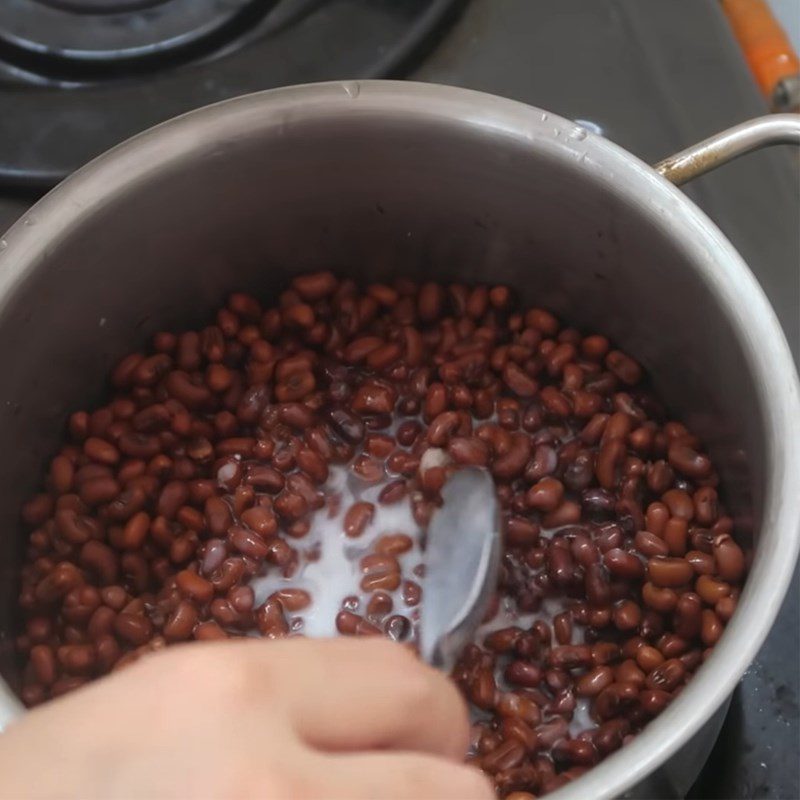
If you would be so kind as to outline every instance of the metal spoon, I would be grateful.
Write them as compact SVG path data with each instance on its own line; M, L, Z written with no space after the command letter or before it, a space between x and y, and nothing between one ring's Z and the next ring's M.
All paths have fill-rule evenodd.
M442 491L443 505L435 513L428 527L426 551L426 570L423 587L423 601L420 631L420 654L428 663L448 671L452 669L460 652L473 636L484 615L497 584L501 553L500 514L493 480L487 470L471 467L457 471L449 480Z

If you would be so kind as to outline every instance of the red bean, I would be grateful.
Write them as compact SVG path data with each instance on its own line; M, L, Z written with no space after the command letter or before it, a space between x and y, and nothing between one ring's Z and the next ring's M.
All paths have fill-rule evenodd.
M46 644L38 644L31 648L29 655L29 662L38 681L46 686L52 685L58 676L58 668L52 648Z
M685 560L681 558L673 558L659 556L649 559L647 566L648 577L657 587L678 587L688 583L692 580L694 573L692 566Z
M642 587L642 599L647 606L661 613L665 613L673 610L677 604L678 596L671 588L664 588L658 587L651 582L646 582Z
M717 567L717 574L723 581L734 582L741 580L745 571L745 557L741 548L729 535L723 534L715 538L713 546L713 552Z
M585 766L590 766L594 764L599 760L599 755L592 741L576 739L568 740L562 739L553 746L553 756L556 761Z
M693 499L695 510L695 517L699 524L706 526L714 524L719 516L719 507L717 493L715 489L709 486L699 488L694 494Z
M641 620L642 614L641 608L635 603L629 600L625 600L616 605L613 612L613 620L614 624L619 630L626 631L636 630Z
M73 545L81 544L98 535L99 527L92 518L80 514L75 509L67 508L60 508L55 515L55 528L62 539Z
M90 540L83 545L80 555L80 563L93 574L101 585L109 585L116 582L119 570L117 558L112 549L103 543L95 540Z
M491 669L481 669L476 673L471 682L469 688L469 696L471 700L477 707L485 710L491 708L494 704L495 695L497 691L494 675Z
M142 615L124 612L118 615L114 622L114 631L121 638L132 645L139 646L144 644L150 640L153 631L152 624L148 618Z
M392 612L393 606L393 601L390 595L384 592L374 592L371 597L367 607L367 615L373 621L382 619Z
M523 517L513 516L506 521L506 540L508 545L514 547L528 547L537 543L540 536L540 528L536 523Z
M363 557L360 562L360 568L363 576L360 583L361 588L365 591L373 591L377 590L392 591L400 586L400 566L395 557L378 553Z
M552 667L571 669L577 667L585 667L590 665L592 660L591 648L587 645L567 645L553 648L549 653L547 661Z
M351 612L347 611L340 611L336 618L336 622L337 630L344 635L353 635L360 636L380 634L380 629L370 623L362 617Z
M383 535L376 541L374 547L375 552L386 555L396 556L406 552L412 549L414 543L411 537L405 534L400 533Z
M700 454L687 444L680 441L673 441L670 445L668 451L668 460L671 466L679 472L693 479L707 478L711 471L711 463L707 456Z
M505 677L508 682L520 686L533 688L539 684L543 677L543 670L537 665L530 662L520 660L516 660L509 663L505 670Z
M695 585L695 590L702 600L709 605L714 605L721 599L729 595L731 588L729 584L725 582L716 580L707 575L700 575L697 579Z
M321 271L295 277L292 282L292 286L303 299L310 302L319 300L333 293L337 285L337 281L333 273L326 271Z
M598 666L579 679L576 685L576 691L579 697L593 697L597 695L614 681L614 674L612 669L607 666Z
M646 684L649 689L660 689L664 691L671 692L682 682L686 672L685 668L682 662L675 658L665 661L657 667L651 671L647 678Z
M614 438L607 441L603 444L598 454L595 469L596 476L601 486L606 489L613 489L617 483L618 477L618 471L626 454L625 444L622 440Z
M525 756L525 748L515 737L502 742L499 746L481 759L481 766L483 770L491 774L510 769L520 764L523 760Z
M74 565L68 562L61 562L39 581L35 589L35 598L42 603L50 603L65 595L71 590L83 582L83 577Z
M184 600L179 603L166 622L163 629L163 634L168 641L182 641L191 638L198 621L198 615L195 606L190 602Z
M84 482L80 485L79 492L80 499L89 506L94 507L110 502L119 494L121 490L119 485L111 476L106 477L98 477Z
M619 351L613 350L606 355L605 362L607 367L624 383L631 385L635 385L641 380L642 374L640 366L632 359Z
M390 386L374 383L367 383L362 385L357 389L352 401L352 409L358 413L377 414L390 413L393 409L396 402L396 393Z
M312 600L311 595L304 590L295 588L287 588L276 591L271 597L279 601L286 611L294 612L302 610L310 605Z
M545 477L535 484L526 494L526 502L529 507L544 511L554 511L561 503L564 496L564 488L560 481L549 477Z
M374 516L375 508L372 503L364 502L357 502L350 507L344 518L344 531L346 535L352 538L356 538L362 535L365 529L370 523Z
M688 527L685 519L674 517L667 521L663 531L663 538L670 555L675 556L684 556L687 550L688 534Z
M276 494L284 488L286 480L283 474L276 469L264 464L249 464L246 469L245 478L246 483L258 490Z
M266 558L270 552L270 547L261 536L254 532L238 526L232 526L229 530L228 537L230 544L241 554L257 561Z
M538 738L533 728L520 718L515 716L504 717L500 725L500 731L504 740L516 740L523 746L528 753L534 752L538 746ZM487 748L487 753L495 749L496 746Z
M274 513L270 508L259 506L244 510L240 515L241 521L265 540L278 532L278 522Z
M492 471L502 511L505 549L500 585L487 620L501 613L538 614L559 602L550 619L503 627L463 652L453 676L471 700L491 715L476 743L501 795L539 794L558 787L616 749L667 703L704 659L734 612L747 561L716 494L717 476L694 436L679 422L661 423L662 411L646 390L617 391L642 379L641 367L600 336L583 336L540 308L513 312L508 287L417 285L406 279L360 291L353 281L322 272L295 278L276 306L264 311L254 298L235 293L210 326L178 335L158 332L151 351L124 358L113 374L117 394L107 406L69 418L70 443L51 461L44 492L25 505L22 518L31 531L18 601L27 623L17 645L30 664L23 676L23 698L34 704L173 642L245 635L254 629L269 639L302 633L302 612L312 603L308 591L287 584L256 609L251 580L272 566L286 580L321 555L317 539L288 544L309 534L319 513L340 518L347 536L371 543L359 552L362 586L372 596L347 599L335 622L344 635L383 635L415 646L420 613L392 614L395 590L411 608L420 602L424 557L404 579L398 557L416 550L410 531L378 530L367 540L376 508L362 499L347 509L329 482L332 464L346 465L350 488L374 485L379 504L408 504L417 526L427 526L449 472L459 465L479 465ZM576 696L589 697L598 725L570 739L567 721L575 712ZM501 673L515 691L498 688ZM572 644L582 631L586 644Z
M645 530L637 532L634 539L634 544L636 548L641 554L647 558L651 558L655 556L667 556L670 552L668 546L664 540L658 536Z
M289 627L285 617L282 605L276 599L269 599L256 609L255 617L256 623L260 633L267 638L281 638L289 634Z
M208 603L213 596L214 592L214 588L212 583L198 574L188 570L183 570L176 575L176 583L181 592L190 598L200 603Z
M691 498L685 491L678 489L671 489L662 496L662 500L669 510L670 514L675 517L679 517L688 521L692 519L694 515L694 506Z
M406 495L408 490L407 485L405 480L400 479L388 483L380 492L378 498L379 503L385 505L393 504L402 500Z
M671 701L672 697L669 693L659 689L647 689L641 693L640 698L641 705L649 715L654 716L661 712Z
M618 548L614 548L605 552L603 556L603 563L611 574L615 577L625 580L638 580L644 573L644 566L640 560L634 555Z

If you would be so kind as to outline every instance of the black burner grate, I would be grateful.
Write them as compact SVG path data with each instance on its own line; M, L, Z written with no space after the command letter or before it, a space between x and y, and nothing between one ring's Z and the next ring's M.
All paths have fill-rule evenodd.
M403 69L463 5L462 0L169 0L132 10L130 0L118 4L124 11L113 13L111 0L49 0L47 5L35 0L1 0L0 5L0 108L9 110L0 126L0 189L44 190L96 155L145 128L189 110L236 95L291 84L328 80L402 76ZM71 27L22 26L19 17L10 22L9 10L33 9L70 19ZM78 6L107 9L107 13L79 13L64 8ZM69 36L76 37L68 48L64 44Z

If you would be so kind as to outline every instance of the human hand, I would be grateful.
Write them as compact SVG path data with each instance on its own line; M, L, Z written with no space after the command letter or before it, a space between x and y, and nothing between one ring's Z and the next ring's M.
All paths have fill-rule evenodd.
M0 736L0 798L182 798L259 798L265 800L366 800L372 798L491 800L494 796L487 779L476 770L461 763L467 747L468 723L465 705L449 679L415 659L404 647L382 640L300 640L202 643L175 647L149 657L90 686L31 711Z

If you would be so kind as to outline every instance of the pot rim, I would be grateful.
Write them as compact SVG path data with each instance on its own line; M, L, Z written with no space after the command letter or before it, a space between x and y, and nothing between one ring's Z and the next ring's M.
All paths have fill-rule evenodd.
M766 437L763 536L774 539L768 551L760 546L736 612L713 654L670 706L627 745L551 796L555 800L614 798L655 770L693 736L727 698L761 646L777 614L791 578L800 542L800 393L795 365L777 318L757 280L722 232L692 201L638 158L611 142L558 115L508 99L466 89L401 81L370 80L311 84L275 89L226 100L171 119L118 145L77 171L39 201L0 241L0 315L23 280L55 251L66 235L113 196L169 166L199 158L252 127L290 126L297 121L346 114L438 121L484 130L572 161L579 159L587 173L613 186L615 192L636 200L640 208L680 241L688 261L712 291L737 334L756 391ZM5 687L0 680L0 707Z

